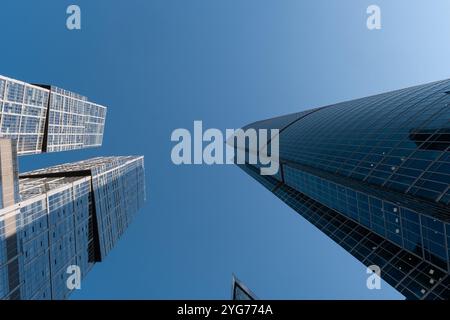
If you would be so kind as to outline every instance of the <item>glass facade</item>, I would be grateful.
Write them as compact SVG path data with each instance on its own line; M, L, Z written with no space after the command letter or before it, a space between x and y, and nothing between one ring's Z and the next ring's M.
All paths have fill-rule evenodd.
M101 261L108 253L125 230L134 215L145 201L144 168L143 157L128 157L105 157L61 165L22 174L19 178L20 194L20 202L0 210L0 299L66 299L71 291L67 285L68 277L72 274L67 271L69 266L79 266L82 279L96 262Z
M100 105L89 102L87 98L63 89L51 86L50 90L50 94L48 132L46 151L50 152L71 150L76 149L101 146L102 142L106 112L106 108Z
M33 154L42 152L42 147L44 139L44 132L47 114L49 91L43 88L12 79L7 78L0 76L0 136L16 140L18 154Z
M86 97L52 86L42 85L35 85L4 77L0 75L0 137L10 138L16 141L18 155L36 154L43 152L53 152L100 146L102 142L106 113L106 107L88 101Z
M257 300L256 296L240 281L234 276L233 275L232 284L232 300Z
M256 166L246 164L241 167L298 212L366 265L377 264L381 269L381 276L409 299L449 299L449 292L450 170L450 79L314 109L310 112L282 117L258 122L244 128L280 129L280 173L276 177L260 176Z
M21 177L35 177L58 176L62 173L73 175L82 175L89 174L92 178L93 193L95 201L96 221L98 225L99 235L99 251L98 255L100 260L113 248L116 242L131 222L133 215L143 204L145 200L145 191L144 160L143 156L136 157L132 156L124 156L122 157L101 157L79 162L60 165L23 174Z

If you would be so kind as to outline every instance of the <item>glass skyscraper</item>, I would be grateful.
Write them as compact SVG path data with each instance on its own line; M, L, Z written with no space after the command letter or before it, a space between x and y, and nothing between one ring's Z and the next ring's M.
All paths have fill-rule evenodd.
M280 169L276 176L260 176L259 165L244 164L239 166L306 219L367 266L376 265L381 269L381 277L409 299L448 299L450 295L449 259L450 249L450 80L444 80L314 109L258 122L248 125L243 129L279 129Z
M256 296L240 281L233 274L232 281L232 300L257 300Z
M0 209L0 299L66 299L72 290L67 284L70 266L78 266L83 278L96 262L100 262L109 252L130 223L134 215L143 204L145 197L144 170L144 160L142 156L102 157L74 163L65 164L25 173L18 176L13 164L14 157L3 151L14 150L14 144L3 143L0 139L1 155L1 163L8 162L8 166L2 167L0 190L7 189L11 195Z
M52 86L31 84L0 76L0 299L66 299L73 288L67 284L75 266L83 278L96 262L100 262L106 256L129 225L133 217L145 200L144 164L143 157L103 157L51 167L18 175L17 156L22 155L62 151L101 146L105 123L106 107L90 102L84 96Z
M0 75L0 137L13 139L17 144L17 155L35 154L45 152L62 151L101 146L104 129L106 113L106 107L88 101L86 97L69 91L52 86L31 84L5 77Z

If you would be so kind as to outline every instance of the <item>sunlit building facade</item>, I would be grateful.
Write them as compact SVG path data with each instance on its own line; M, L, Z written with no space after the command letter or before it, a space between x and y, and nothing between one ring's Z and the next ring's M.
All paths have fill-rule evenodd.
M86 97L54 86L42 85L36 85L5 77L0 75L0 137L13 139L17 144L17 154L21 155L70 150L101 146L102 142L106 115L106 107L90 102Z
M367 266L376 265L381 268L381 277L409 299L448 299L450 295L449 261L450 225L450 80L444 80L332 105L250 124L244 129L279 129L280 169L276 176L260 176L258 165L245 164L239 166L319 229Z
M0 299L66 299L73 289L67 284L73 265L80 269L82 279L96 262L100 262L109 253L132 220L135 214L145 201L144 164L143 157L127 156L123 157L104 157L66 164L26 173L16 177L19 187L19 200L15 203L0 209Z

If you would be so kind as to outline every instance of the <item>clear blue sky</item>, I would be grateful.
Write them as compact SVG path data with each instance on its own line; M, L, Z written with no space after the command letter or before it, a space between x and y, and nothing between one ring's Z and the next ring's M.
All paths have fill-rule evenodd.
M139 299L229 299L232 271L261 298L272 299L360 298L365 299L403 299L401 295L384 283L381 290L367 290L365 267L235 166L176 166L171 163L171 131L177 128L192 128L193 120L203 120L204 126L222 129L240 127L253 121L386 91L450 77L450 1L408 1L356 0L352 1L246 0L136 0L118 1L96 0L46 1L2 0L0 7L0 28L2 35L0 54L0 74L27 81L53 84L85 95L94 101L109 106L103 148L30 157L20 159L20 171L102 155L145 154L148 200L120 242L103 263L96 265L82 284L82 289L72 295L74 299L110 298ZM68 31L65 26L67 5L77 3L82 9L82 31ZM382 31L369 31L366 27L366 7L377 3L382 9Z

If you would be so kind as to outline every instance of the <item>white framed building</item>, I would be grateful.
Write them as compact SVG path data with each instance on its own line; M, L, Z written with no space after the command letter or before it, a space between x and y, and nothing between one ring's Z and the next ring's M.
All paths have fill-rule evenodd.
M87 97L53 86L32 84L6 77L0 75L0 137L12 139L17 142L17 155L23 155L72 150L93 147L98 147L102 145L107 107L89 101Z

